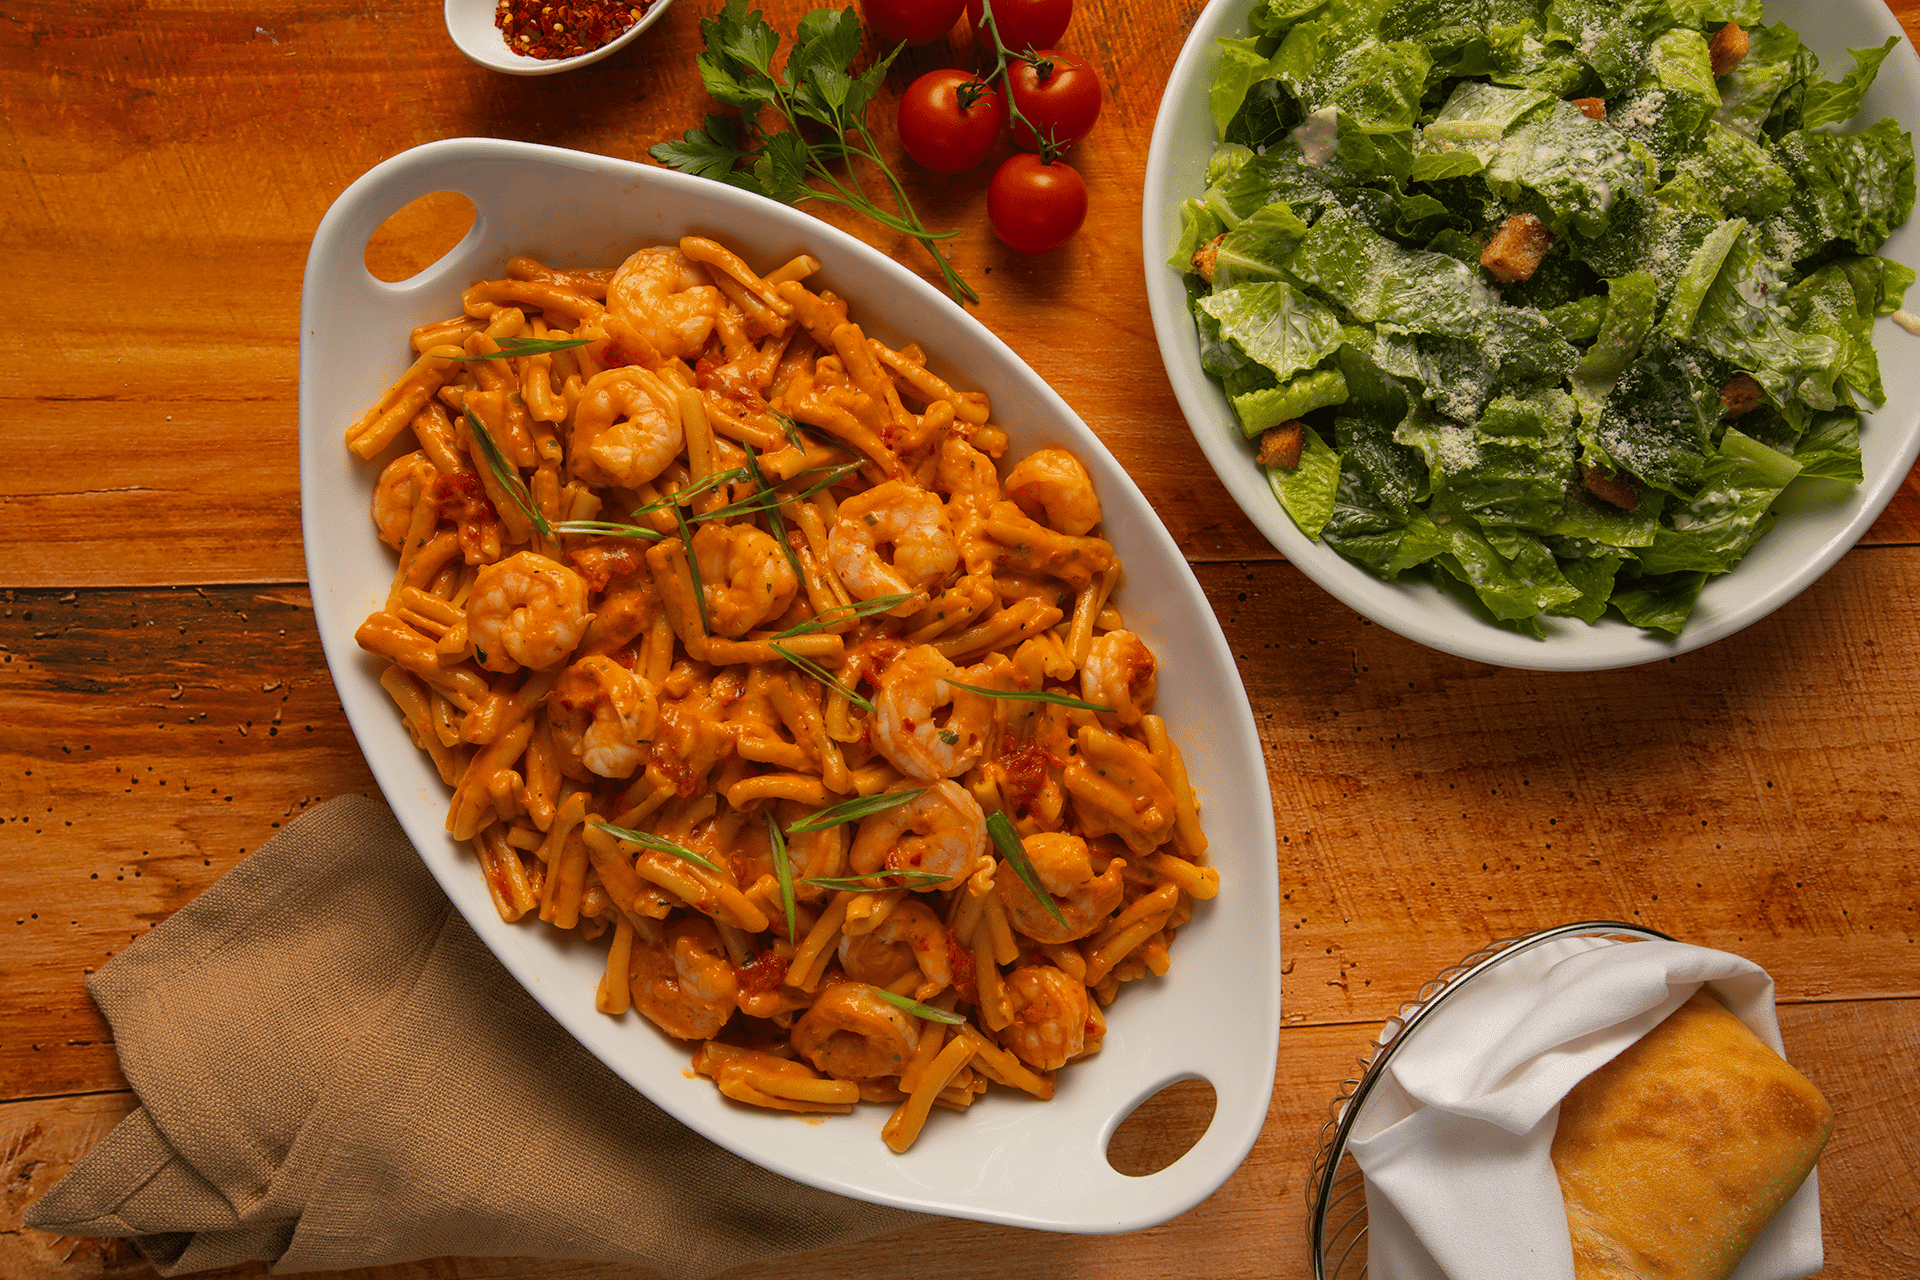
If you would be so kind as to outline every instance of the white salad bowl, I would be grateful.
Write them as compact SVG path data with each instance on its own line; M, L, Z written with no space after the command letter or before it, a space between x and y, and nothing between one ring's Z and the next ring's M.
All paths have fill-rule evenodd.
M1793 481L1772 508L1780 519L1729 573L1709 580L1681 635L1660 638L1611 616L1592 626L1570 618L1541 618L1548 633L1544 641L1499 629L1430 583L1383 581L1301 532L1277 502L1221 388L1204 372L1182 274L1166 264L1180 236L1180 204L1204 191L1207 163L1218 140L1207 97L1220 57L1217 39L1244 37L1254 0L1213 0L1197 19L1169 78L1151 141L1143 201L1143 240L1151 317L1169 379L1194 436L1232 497L1272 544L1315 583L1361 614L1401 635L1453 655L1513 668L1574 671L1619 668L1676 656L1723 638L1760 620L1808 587L1863 536L1897 491L1920 453L1920 340L1883 317L1874 331L1888 400L1862 423L1864 481L1857 486L1814 479ZM1786 21L1819 56L1823 73L1834 78L1854 66L1847 49L1879 45L1902 30L1881 0L1768 0L1766 22ZM1905 38L1885 62L1856 119L1860 127L1890 115L1909 127L1920 122L1920 61ZM1881 254L1920 267L1920 217L1894 233Z
M569 1033L662 1108L720 1145L790 1178L860 1199L945 1215L1068 1232L1126 1232L1164 1222L1207 1197L1240 1165L1262 1128L1271 1096L1281 1006L1275 831L1262 751L1232 655L1193 573L1135 484L1066 403L989 331L925 281L861 242L800 212L725 185L654 167L517 142L462 138L423 145L378 165L341 194L314 235L301 305L300 446L304 537L317 626L345 711L383 793L438 882L499 959ZM444 831L449 793L377 682L383 664L357 649L353 632L386 598L394 564L366 514L382 458L365 463L345 450L342 433L409 364L408 329L459 312L461 290L522 252L563 267L617 264L635 247L695 233L716 237L765 270L805 251L822 260L820 279L852 304L853 317L882 341L920 341L936 369L960 387L986 391L1017 455L1061 443L1085 460L1105 507L1105 529L1128 569L1121 604L1132 626L1163 656L1157 707L1186 756L1223 886L1180 933L1168 976L1128 983L1111 1009L1103 1051L1061 1072L1057 1096L1046 1104L995 1090L962 1115L937 1111L910 1152L895 1156L879 1138L886 1107L815 1121L735 1104L688 1070L691 1046L668 1038L637 1013L613 1020L593 1008L605 951L535 922L503 923L472 853ZM1209 1129L1177 1163L1148 1177L1123 1177L1106 1160L1107 1139L1138 1104L1170 1083L1195 1077L1210 1081L1218 1101ZM410 201L445 189L467 195L477 212L466 238L432 267L397 285L373 279L362 263L368 235Z
M633 42L664 15L673 0L654 0L632 27L604 45L577 56L563 59L540 59L518 53L508 45L494 20L496 0L444 0L444 18L449 35L462 54L477 64L513 76L543 76L580 68L600 61Z

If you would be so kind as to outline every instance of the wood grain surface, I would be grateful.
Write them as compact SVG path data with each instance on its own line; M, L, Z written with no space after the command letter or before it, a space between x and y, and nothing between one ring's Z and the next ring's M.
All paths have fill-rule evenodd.
M193 897L308 804L375 787L341 713L312 622L299 527L296 325L307 244L331 200L378 161L433 138L520 138L636 160L710 109L691 66L711 0L682 0L636 45L581 73L514 80L471 67L450 47L436 3L24 0L0 16L0 263L16 297L0 378L10 448L0 451L0 954L0 1276L44 1280L151 1275L127 1247L45 1236L19 1227L23 1209L133 1105L83 978ZM1050 1236L957 1221L751 1269L756 1277L1298 1276L1307 1274L1304 1184L1328 1104L1378 1025L1436 972L1493 939L1573 919L1618 918L1752 957L1776 976L1788 1053L1834 1101L1840 1124L1820 1168L1829 1275L1919 1276L1920 878L1914 872L1920 723L1920 473L1908 480L1859 548L1776 615L1706 650L1627 671L1574 676L1497 669L1427 650L1353 614L1284 561L1226 499L1186 430L1159 362L1142 294L1139 203L1149 137L1163 84L1200 0L1082 0L1065 45L1091 57L1109 93L1099 126L1076 158L1092 194L1089 224L1064 251L1030 260L1003 250L984 225L986 168L948 181L902 165L928 224L959 226L951 256L982 296L976 314L1063 393L1134 474L1192 561L1238 658L1266 753L1278 833L1287 986L1274 1104L1253 1156L1214 1198L1164 1226L1116 1239ZM438 201L396 220L369 255L381 273L404 277L463 229L458 201ZM371 1280L633 1277L632 1269L580 1263L443 1260L357 1273ZM1142 1162L1163 1158L1205 1114L1204 1099L1183 1094L1131 1141ZM920 71L974 56L964 22L952 40L902 57L886 102ZM829 218L931 275L920 250L852 217ZM772 0L761 7L785 31L807 4ZM1920 29L1920 0L1896 2L1909 34Z

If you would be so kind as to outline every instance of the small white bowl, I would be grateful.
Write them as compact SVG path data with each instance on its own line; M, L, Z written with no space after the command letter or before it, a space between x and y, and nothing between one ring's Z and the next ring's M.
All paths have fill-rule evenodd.
M1861 427L1865 480L1856 487L1812 479L1791 484L1774 507L1778 522L1730 573L1709 580L1681 636L1666 640L1612 617L1591 627L1575 619L1546 618L1547 639L1539 640L1497 628L1430 583L1386 583L1302 533L1277 503L1219 385L1204 373L1182 275L1165 264L1179 238L1181 202L1200 193L1216 136L1207 96L1219 59L1218 38L1244 37L1253 0L1213 0L1197 19L1169 78L1152 137L1144 184L1143 231L1147 290L1153 323L1169 379L1196 439L1228 491L1270 542L1319 586L1378 624L1443 652L1500 666L1539 670L1605 670L1665 659L1707 645L1758 621L1806 589L1863 536L1903 483L1920 451L1920 342L1883 317L1874 330L1887 400ZM1766 22L1786 21L1819 56L1823 73L1835 79L1854 66L1847 49L1876 46L1902 31L1881 0L1768 0ZM1858 116L1861 126L1890 115L1909 128L1920 123L1920 61L1904 38L1886 61ZM1881 254L1920 267L1920 217L1894 233Z
M670 6L673 0L653 0L639 20L617 38L587 53L566 59L539 59L517 53L509 47L500 28L495 25L496 0L444 0L445 25L458 50L475 63L506 74L525 76L541 76L576 69L603 59L633 41L656 22Z

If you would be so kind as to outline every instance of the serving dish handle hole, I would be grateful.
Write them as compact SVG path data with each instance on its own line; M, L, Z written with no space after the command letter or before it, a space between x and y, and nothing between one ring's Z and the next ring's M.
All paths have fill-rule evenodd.
M1204 1078L1189 1076L1164 1084L1142 1098L1121 1119L1106 1142L1106 1161L1116 1172L1128 1177L1146 1177L1172 1166L1198 1144L1211 1125L1217 1106L1217 1094L1212 1084Z
M490 234L486 192L458 179L394 158L374 168L351 184L325 215L316 233L309 261L308 293L330 292L335 306L381 308L415 298L464 287L481 256L479 248ZM458 153L462 139L438 144L436 149Z
M456 190L438 190L415 198L388 216L369 234L362 256L368 273L379 282L399 286L407 284L460 247L469 235L478 217L474 201Z

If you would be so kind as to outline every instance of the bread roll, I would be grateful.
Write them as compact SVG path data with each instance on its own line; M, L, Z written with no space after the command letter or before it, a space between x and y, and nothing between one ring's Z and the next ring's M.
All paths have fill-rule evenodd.
M1577 1280L1725 1280L1759 1235L1805 1180L1833 1128L1833 1110L1813 1086L1703 989L1621 1054L1577 1085L1562 1102L1551 1155L1559 1177L1569 1221Z

